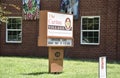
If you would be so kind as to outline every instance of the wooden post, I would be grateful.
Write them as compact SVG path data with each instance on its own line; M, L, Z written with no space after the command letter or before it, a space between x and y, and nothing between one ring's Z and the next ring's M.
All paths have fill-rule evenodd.
M63 71L63 60L64 48L60 47L49 47L49 73L59 73Z

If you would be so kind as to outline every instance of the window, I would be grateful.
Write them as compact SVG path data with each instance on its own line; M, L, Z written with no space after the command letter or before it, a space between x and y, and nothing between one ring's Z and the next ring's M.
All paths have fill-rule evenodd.
M6 42L9 43L21 43L22 41L22 18L20 17L11 17L13 18L8 18L8 23L6 25Z
M100 17L98 16L82 16L81 19L81 44L85 44L98 45L100 40L99 41L100 37Z

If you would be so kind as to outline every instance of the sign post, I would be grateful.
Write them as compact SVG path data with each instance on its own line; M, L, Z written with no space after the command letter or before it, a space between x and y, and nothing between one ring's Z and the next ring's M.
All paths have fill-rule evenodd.
M99 78L107 78L106 71L107 73L106 66L106 57L104 55L103 57L99 57Z
M64 49L60 47L61 48L55 47L49 47L49 72L62 72L63 70L63 61Z
M69 14L58 13L47 11L40 11L39 31L38 44L38 46L48 47L49 61L49 72L52 73L57 73L62 72L63 68L63 61L64 51L64 47L73 47L73 15Z

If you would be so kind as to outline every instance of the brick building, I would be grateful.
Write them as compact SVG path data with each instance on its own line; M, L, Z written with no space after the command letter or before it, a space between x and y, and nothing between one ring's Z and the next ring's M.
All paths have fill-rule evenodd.
M75 19L74 22L74 29L73 33L74 37L74 47L72 48L65 48L65 57L74 58L97 58L100 56L107 56L108 59L116 60L120 60L120 15L120 1L118 0L79 0L78 15L78 19ZM2 3L11 4L11 3L16 5L20 7L20 10L16 10L15 8L5 5L7 10L12 12L13 13L6 16L10 17L12 21L12 18L17 18L19 22L20 22L17 30L10 30L7 24L3 23L0 24L0 55L2 56L6 55L15 56L32 56L47 57L48 53L47 54L48 49L45 47L38 47L37 44L38 34L39 20L22 20L22 0L1 0ZM40 0L40 10L48 10L58 12L60 12L60 8L61 0ZM12 41L12 43L9 39L9 34L13 33L9 31L14 31L20 34L20 38L17 39L20 41ZM94 25L92 29L90 23L91 21L93 26Z

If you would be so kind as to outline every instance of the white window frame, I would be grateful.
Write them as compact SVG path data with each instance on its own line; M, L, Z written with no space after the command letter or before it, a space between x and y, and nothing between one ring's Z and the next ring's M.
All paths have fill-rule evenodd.
M22 43L22 17L16 17L12 16L14 17L8 17L8 19L11 18L20 18L21 20L21 29L7 29L7 22L6 25L6 43ZM8 41L8 31L21 31L21 41Z
M99 45L100 43L100 16L81 16L81 28L80 26L81 30L81 36L80 43L84 45ZM85 18L94 18L97 17L99 18L99 30L83 30L82 27L82 19ZM82 39L83 39L83 32L86 31L92 32L97 31L98 33L98 43L84 43Z

